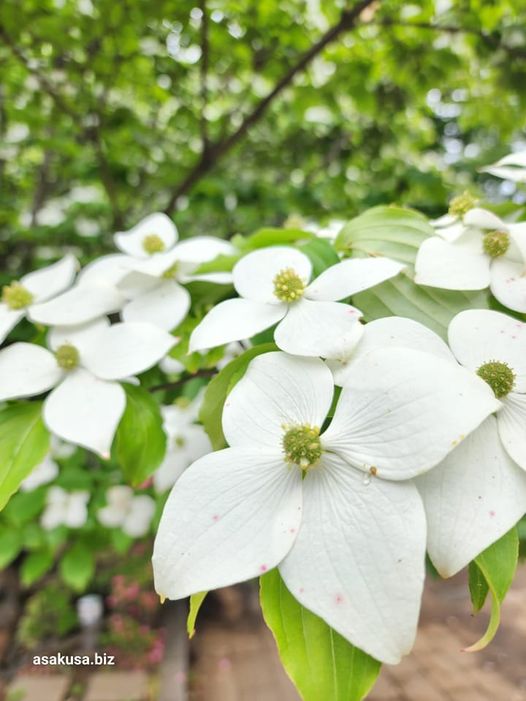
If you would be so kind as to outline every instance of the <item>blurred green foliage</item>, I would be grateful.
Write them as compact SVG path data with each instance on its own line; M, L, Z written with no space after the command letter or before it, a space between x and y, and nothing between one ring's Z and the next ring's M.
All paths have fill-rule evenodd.
M86 260L110 248L113 230L131 226L147 212L169 208L184 237L199 234L229 236L283 223L291 214L313 219L350 218L370 206L395 202L416 207L433 216L442 211L450 194L463 189L476 176L477 186L495 199L514 193L488 176L476 175L478 166L492 162L526 137L526 23L521 0L469 1L427 0L417 3L369 2L356 26L345 29L309 62L245 129L247 119L277 83L352 5L339 0L155 0L4 0L0 7L0 252L7 256L10 275L57 256L60 248L70 246ZM232 148L227 140L240 129Z

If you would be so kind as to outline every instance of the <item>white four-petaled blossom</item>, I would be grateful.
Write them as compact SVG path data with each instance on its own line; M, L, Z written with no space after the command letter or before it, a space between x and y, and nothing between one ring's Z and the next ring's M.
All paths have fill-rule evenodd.
M248 338L276 324L274 339L279 348L291 354L331 358L345 356L360 336L359 311L353 307L338 301L378 284L398 274L405 267L398 262L385 258L349 259L333 265L311 282L312 266L308 257L296 249L277 246L251 252L236 264L233 270L233 284L240 298L223 301L211 310L193 332L190 341L190 350L194 351Z
M69 492L58 486L53 486L48 491L46 495L46 505L40 521L43 528L47 530L51 530L59 526L66 526L70 528L80 528L86 523L88 516L88 504L90 497L89 491L77 491Z
M410 650L414 639L423 582L426 524L421 500L411 478L433 467L451 451L455 442L478 426L499 405L489 388L462 368L424 352L392 350L370 352L349 371L330 426L322 431L333 397L334 387L330 371L320 359L294 358L280 352L258 356L227 398L223 415L223 430L230 448L203 457L186 470L175 485L166 504L155 543L153 559L156 589L161 595L176 599L258 576L278 565L285 583L295 597L353 643L383 662L394 663Z
M40 346L27 343L15 343L0 352L0 400L38 395L55 387L44 402L43 418L48 428L64 440L83 446L107 458L116 428L124 411L126 398L124 390L118 381L126 379L155 365L175 343L175 338L150 323L121 323L111 326L105 317L82 326L58 327L51 329L48 338L51 351Z
M116 485L109 488L106 493L107 504L97 511L97 518L101 524L109 528L121 528L126 535L135 538L142 537L148 532L155 509L155 502L149 495L143 494L136 495L131 487L124 485Z

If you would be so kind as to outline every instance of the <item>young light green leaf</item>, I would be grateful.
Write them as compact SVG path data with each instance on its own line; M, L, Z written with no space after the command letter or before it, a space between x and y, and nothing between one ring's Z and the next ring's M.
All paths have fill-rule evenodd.
M369 321L393 315L407 317L423 324L434 331L443 338L447 339L447 328L452 318L458 313L466 309L488 309L488 295L485 291L475 292L452 291L416 285L406 274L402 273L396 277L370 289L353 296L352 303L363 312L365 320Z
M222 428L222 415L224 403L228 394L243 375L250 361L259 354L276 350L276 346L272 342L252 347L226 365L210 382L205 392L199 415L199 419L203 425L215 450L223 448L226 444Z
M187 632L190 639L194 636L195 632L196 622L197 617L202 604L208 592L205 591L194 594L190 596L190 603L189 612L187 618Z
M472 602L474 615L482 609L486 600L489 589L487 581L475 561L474 561L469 564L469 585L470 597Z
M65 583L74 590L79 593L85 590L91 579L94 573L95 566L93 553L86 545L80 542L76 542L65 554L60 561L59 570L62 578Z
M313 277L316 277L329 267L340 262L339 258L329 240L318 238L314 238L305 244L299 246L299 250L306 254L309 258L313 267Z
M300 605L287 589L276 569L260 578L260 596L264 619L274 635L283 665L305 701L318 701L328 699L332 701L360 701L365 698L375 683L381 667L380 663L351 644L331 628L320 618Z
M517 530L515 527L484 551L475 559L476 566L485 580L491 596L491 612L490 621L486 632L479 641L469 647L464 651L473 652L481 650L487 646L494 637L499 627L501 607L507 592L512 583L517 568L519 548L519 542ZM483 591L483 586L480 595L473 602L475 608L480 604Z
M6 407L0 413L0 511L4 507L12 495L18 488L20 484L29 474L44 458L49 449L49 434L42 421L41 416L42 402L23 402Z
M405 263L414 264L419 246L428 237L435 232L424 216L413 210L392 206L379 206L368 210L347 223L337 237L335 243L336 250L343 253L357 253L361 255L384 256L390 257Z
M232 244L242 251L246 252L270 246L285 245L289 245L299 241L306 241L314 238L314 234L295 228L271 228L270 227L260 229L247 237L237 235L232 238Z
M134 486L139 485L153 473L163 460L166 448L166 436L162 427L162 419L159 406L152 396L142 388L125 383L123 386L126 392L127 398L126 408L118 428L113 445L112 452L123 472L126 479Z

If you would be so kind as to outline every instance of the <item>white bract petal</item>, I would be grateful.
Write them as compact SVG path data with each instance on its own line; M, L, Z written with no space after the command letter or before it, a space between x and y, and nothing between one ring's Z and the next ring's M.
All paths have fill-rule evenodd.
M119 232L114 235L115 246L128 255L138 258L144 258L169 249L174 245L178 238L178 233L175 224L171 221L169 217L162 213L154 213L144 218L135 226L126 232Z
M454 242L448 242L437 236L424 240L419 249L415 264L415 280L417 284L453 290L475 290L487 288L490 283L490 257L484 253L482 246L482 237L479 231L473 230L465 233Z
M335 383L340 386L345 385L347 375L353 364L372 351L384 348L396 347L411 349L428 353L450 361L454 361L454 357L447 345L439 336L425 326L411 319L400 317L387 317L370 322L363 327L363 335L348 358L343 361L327 361L328 366L332 369Z
M496 229L502 231L507 231L507 225L496 215L491 211L481 208L475 207L468 211L464 216L463 221L466 226L484 229Z
M395 276L404 269L404 265L388 258L380 257L371 257L360 259L348 259L330 267L320 274L305 290L305 295L308 299L324 301L337 301L370 288Z
M129 271L134 261L131 257L124 254L109 254L93 261L84 267L79 274L78 279L79 284L108 286L115 287Z
M160 595L175 600L191 594L228 585L255 577L275 567L289 551L294 541L301 519L301 475L299 470L290 470L283 461L278 451L232 448L213 453L198 460L179 479L169 497L162 516L155 542L153 560L155 587Z
M101 317L92 321L76 326L55 326L50 329L47 338L48 345L54 351L66 344L72 345L79 351L81 360L85 350L94 346L98 346L100 335L103 330L109 327L110 323L107 317Z
M189 348L190 352L206 349L235 341L247 339L277 323L287 312L287 306L283 304L268 304L245 299L229 299L213 307L193 331L190 340Z
M240 296L258 302L279 303L279 299L275 294L275 279L279 273L290 270L301 280L304 286L308 284L312 271L312 266L308 256L293 248L277 246L252 251L244 257L233 268L233 280L235 288Z
M78 369L71 372L66 378L47 398L44 405L43 419L49 429L65 440L93 451L105 458L109 457L111 445L116 430L125 408L126 402L125 392L119 384L98 379L84 369Z
M293 358L282 352L270 352L256 357L251 361L245 374L228 395L223 412L223 429L227 442L232 446L259 446L271 448L279 452L285 428L296 425L306 425L321 427L331 405L334 390L331 372L319 359Z
M25 310L16 310L10 309L5 303L0 303L0 344L3 342L10 332L21 320L25 315Z
M77 261L74 256L68 254L56 263L36 271L29 273L21 278L20 282L33 296L33 303L43 302L55 296L68 288L72 284L78 265Z
M475 431L436 468L417 478L417 486L423 498L428 526L428 553L434 565L443 577L449 577L457 573L478 555L512 528L526 511L526 475L506 453L499 438L496 418L491 416Z
M211 236L197 236L180 242L173 248L177 253L178 259L198 263L202 263L210 261L221 255L226 256L236 254L236 249L230 242Z
M522 469L526 470L526 394L520 394L512 392L503 399L502 408L498 415L498 426L501 439L507 452Z
M526 182L526 151L521 151L515 153L509 154L498 161L494 164L483 169L483 171L500 178L510 180L517 182Z
M136 495L132 501L129 510L124 519L121 527L125 534L133 538L138 538L144 536L148 532L155 510L155 502L149 495Z
M526 261L516 261L503 256L493 261L491 269L491 292L500 303L512 310L523 313L526 312Z
M55 386L62 379L63 372L58 365L55 356L47 350L37 345L26 343L16 343L0 351L0 401L22 397L32 396L40 394Z
M322 437L323 447L340 455L355 467L387 479L407 479L430 469L436 465L490 414L499 408L500 404L487 384L476 376L451 362L427 353L406 349L392 348L371 352L352 365L330 426Z
M85 323L104 315L119 311L124 302L124 298L116 289L109 286L81 284L49 301L31 306L28 315L32 321L48 325L77 325Z
M156 364L173 346L177 341L173 336L153 325L147 323L119 323L102 330L98 337L98 343L85 349L82 359L83 365L98 378L106 380L116 380L140 373Z
M476 371L484 364L495 361L506 363L511 369L515 376L513 391L526 392L526 324L497 311L487 310L466 310L456 315L449 325L448 334L451 349L460 363L471 370Z
M306 607L324 619L328 624L356 646L383 662L394 664L410 651L414 641L424 578L426 524L421 500L413 484L394 484L376 478L365 484L362 475L336 456L325 454L320 466L307 474L303 482L303 518L299 534L289 553L279 567L285 583L295 598Z
M191 299L186 289L173 280L161 280L152 289L136 297L125 304L122 310L122 319L127 322L147 322L167 331L171 330L180 324L187 314L190 307Z
M276 328L274 335L275 342L279 348L293 355L298 355L329 358L347 358L360 339L363 329L359 321L361 312L352 306L337 302L310 301L306 297L290 305L286 315Z

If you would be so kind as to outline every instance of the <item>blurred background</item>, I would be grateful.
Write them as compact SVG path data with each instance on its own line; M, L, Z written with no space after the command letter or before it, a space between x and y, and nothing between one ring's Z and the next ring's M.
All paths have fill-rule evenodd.
M427 0L417 3L365 0L355 5L339 0L121 0L2 0L0 18L0 286L71 251L84 263L113 250L112 236L156 209L172 215L182 238L205 234L228 238L267 226L333 226L372 206L396 202L438 217L451 197L467 189L502 206L526 201L525 188L479 173L479 169L511 151L526 148L526 15L522 0L469 1ZM0 518L0 664L8 701L142 701L149 698L164 701L287 701L298 697L279 666L270 636L259 619L255 584L221 591L206 599L195 638L186 642L184 607L159 603L153 592L149 560L156 521L167 493L148 482L142 491L152 502L135 516L143 525L130 531L119 514L132 507L129 493L106 519L96 516L109 500L104 495L122 479L116 465L102 466L84 451L55 446L46 475L12 499ZM422 634L415 653L399 669L385 671L370 701L518 701L526 698L520 651L524 646L524 575L520 576L506 604L502 631L487 652L477 657L459 653L464 644L475 641L486 620L471 621L466 582L461 577L448 584L431 580L425 599ZM32 655L95 649L112 651L119 665L113 670L33 668ZM68 524L61 493L48 494L53 486L76 496L80 518ZM184 409L201 390L204 380L185 386L178 396Z

